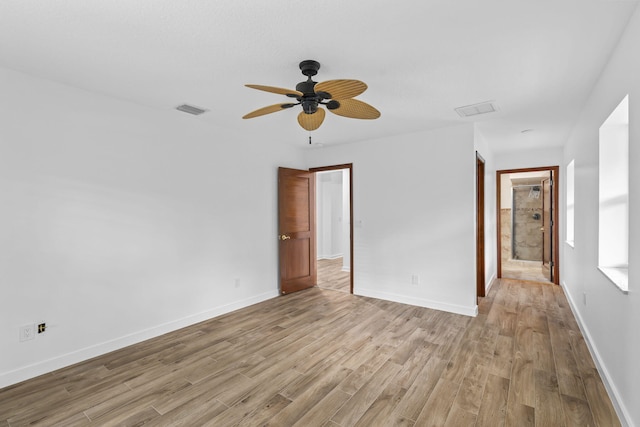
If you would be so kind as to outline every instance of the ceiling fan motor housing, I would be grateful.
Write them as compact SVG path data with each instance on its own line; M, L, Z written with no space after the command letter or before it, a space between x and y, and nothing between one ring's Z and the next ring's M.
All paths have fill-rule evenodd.
M303 110L306 114L312 114L316 112L318 108L318 105L321 100L321 98L315 93L314 88L317 82L312 81L310 76L307 81L301 82L296 85L296 90L303 93L303 96L297 98L300 103L301 103Z
M304 95L298 99L302 106L303 110L306 114L314 114L318 109L318 105L322 98L316 94L314 88L317 83L310 78L315 75L316 75L320 67L320 63L313 60L304 60L299 65L303 75L309 78L305 81L301 82L296 85L296 90L303 93Z

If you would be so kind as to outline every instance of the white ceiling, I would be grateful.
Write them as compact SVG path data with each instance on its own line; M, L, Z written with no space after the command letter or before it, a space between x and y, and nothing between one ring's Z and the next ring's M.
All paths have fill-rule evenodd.
M378 108L383 115L377 121L355 120L328 114L323 126L312 134L315 142L333 144L413 132L475 120L495 151L562 145L638 1L598 0L517 1L513 0L386 0L187 0L0 0L0 66L166 111L184 102L211 110L193 119L240 131L248 137L274 138L304 145L309 135L296 124L297 111L287 110L245 121L240 118L252 109L289 100L283 96L246 88L245 83L293 88L304 79L297 65L303 59L315 59L323 65L314 81L351 77L366 82L370 88L358 98ZM497 102L501 111L472 119L459 117L453 108L490 100Z

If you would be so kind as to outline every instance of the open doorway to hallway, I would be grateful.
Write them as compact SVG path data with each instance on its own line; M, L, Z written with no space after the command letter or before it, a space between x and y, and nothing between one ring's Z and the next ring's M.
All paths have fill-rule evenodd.
M558 174L558 166L497 171L498 216L497 220L498 238L498 277L543 282L559 283L558 270L558 213L556 208L558 204L557 178Z
M316 197L317 283L318 287L349 293L353 293L351 268L352 264L351 220L351 168L340 166L326 168L311 169L316 173Z

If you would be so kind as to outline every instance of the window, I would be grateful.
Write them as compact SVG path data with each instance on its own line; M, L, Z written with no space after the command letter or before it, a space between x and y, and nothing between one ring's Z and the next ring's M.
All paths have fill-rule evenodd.
M599 228L598 251L598 267L606 276L624 292L628 292L628 253L629 211L628 207L629 185L629 104L627 95L600 127L599 134Z
M574 247L574 217L575 181L575 172L574 159L567 166L566 170L567 174L566 183L567 183L566 196L566 242L572 247Z

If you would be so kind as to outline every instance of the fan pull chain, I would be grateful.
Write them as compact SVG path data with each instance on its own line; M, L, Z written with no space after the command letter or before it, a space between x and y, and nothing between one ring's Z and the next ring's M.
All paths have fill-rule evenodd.
M308 138L309 138L309 145L312 145L312 138L310 134Z

